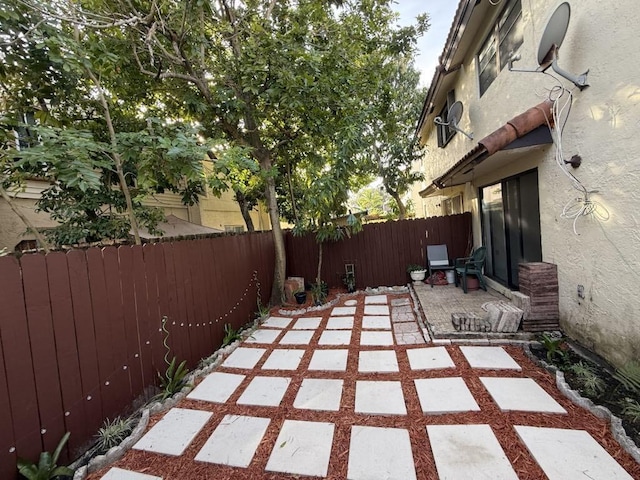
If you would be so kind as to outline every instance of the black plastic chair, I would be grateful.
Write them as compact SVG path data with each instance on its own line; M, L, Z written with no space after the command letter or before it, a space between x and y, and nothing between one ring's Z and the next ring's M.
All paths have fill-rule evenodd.
M467 293L467 275L474 275L478 278L481 288L486 291L487 289L485 281L483 276L482 271L486 257L486 247L483 246L475 249L470 257L458 258L455 259L455 285L458 286L458 274L462 279L462 286L464 293Z

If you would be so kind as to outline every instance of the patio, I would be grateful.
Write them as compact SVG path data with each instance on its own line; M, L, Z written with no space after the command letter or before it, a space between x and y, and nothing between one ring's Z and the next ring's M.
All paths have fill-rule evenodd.
M344 296L329 308L290 315L283 311L272 311L272 315L207 375L199 379L194 389L167 411L153 415L143 434L121 460L88 476L92 480L135 480L227 478L297 478L301 476L360 479L373 478L401 479L470 478L515 479L568 478L632 479L640 477L640 465L614 441L606 422L574 404L557 390L554 377L531 362L520 347L502 339L502 345L455 344L435 345L426 337L409 292L390 291L371 295L360 294ZM445 313L435 299L441 294L456 295L448 286L418 295L432 300L422 305L427 317ZM451 308L477 308L493 294L473 291Z

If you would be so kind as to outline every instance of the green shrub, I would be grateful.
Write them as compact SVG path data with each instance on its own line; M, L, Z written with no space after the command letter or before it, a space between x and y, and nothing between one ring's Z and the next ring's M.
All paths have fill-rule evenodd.
M624 366L616 370L616 372L613 376L617 380L628 390L637 394L640 394L640 364L634 361L631 361Z
M158 376L160 380L160 387L163 392L159 395L161 400L164 400L172 396L180 391L186 383L186 376L189 371L186 367L186 360L182 362L176 367L177 358L174 356L167 369L164 376L158 372Z
M43 452L40 454L39 461L37 465L29 461L19 458L17 464L20 475L29 480L51 480L71 477L75 474L73 470L65 466L57 466L58 459L63 448L70 436L70 432L67 432L62 438L53 453Z
M118 417L111 421L107 418L103 423L103 425L97 432L98 441L95 447L96 455L100 455L106 453L112 448L119 445L122 441L128 437L132 431L133 423L130 419L122 419Z

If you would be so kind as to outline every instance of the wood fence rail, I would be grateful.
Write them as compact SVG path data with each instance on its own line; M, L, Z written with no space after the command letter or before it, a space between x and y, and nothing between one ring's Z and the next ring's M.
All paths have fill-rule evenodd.
M270 295L274 265L274 251L271 232L132 246L98 248L0 258L0 479L17 478L16 457L36 460L42 450L52 451L66 431L72 432L68 451L75 452L90 441L104 420L126 412L147 387L155 383L157 372L166 370L162 317L167 317L166 326L171 357L187 361L190 368L221 346L224 325L229 322L235 329L254 318L259 294L266 304Z

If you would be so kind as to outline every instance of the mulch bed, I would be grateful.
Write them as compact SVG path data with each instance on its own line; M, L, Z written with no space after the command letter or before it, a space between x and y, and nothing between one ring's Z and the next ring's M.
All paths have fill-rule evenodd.
M240 479L291 479L299 476L265 472L266 465L284 419L327 422L335 423L334 438L327 478L342 479L347 477L351 427L355 425L403 428L409 430L417 478L423 480L438 478L426 431L426 425L459 424L486 424L490 425L520 479L530 480L547 478L519 438L513 426L522 425L587 430L632 477L640 479L640 465L620 447L611 434L609 424L572 403L556 389L554 376L532 363L518 346L504 346L506 350L522 368L522 372L471 369L457 346L446 347L456 365L455 369L411 371L405 350L417 346L395 346L400 373L365 374L357 371L359 345L354 344L359 338L364 306L363 296L344 297L339 304L350 298L359 299L351 345L321 348L349 349L347 372L307 371L313 349L318 347L319 332L324 329L318 329L309 346L285 346L289 349L298 348L308 350L296 371L263 371L259 369L276 345L259 345L268 351L253 370L221 368L217 370L248 375L224 405L185 399L177 407L210 411L214 413L210 421L200 432L182 456L173 457L140 451L131 450L113 466L161 477L165 480ZM271 418L271 422L248 468L235 468L193 461L195 456L226 414L232 414ZM531 377L567 410L567 415L514 412L501 412L480 381L481 376L520 377ZM463 378L480 407L480 412L433 415L423 415L412 379L459 376ZM407 412L405 416L382 416L358 414L354 412L356 380L375 380L402 380ZM336 412L325 412L295 409L293 403L303 378L344 379L344 387L340 411ZM235 405L237 400L256 373L262 376L287 376L292 380L279 408ZM308 312L305 316L322 316L324 326L331 310ZM89 480L96 480L106 473L109 467L88 476ZM150 418L149 428L162 418L163 413ZM388 350L390 347L361 347L367 350ZM409 298L408 294L388 296L391 298Z

